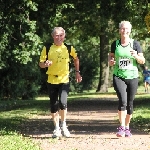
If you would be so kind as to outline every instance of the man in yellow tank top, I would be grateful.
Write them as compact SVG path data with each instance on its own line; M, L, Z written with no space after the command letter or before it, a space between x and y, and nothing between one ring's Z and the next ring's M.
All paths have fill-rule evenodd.
M48 92L50 100L50 105L51 113L55 128L52 137L54 138L59 137L62 135L66 137L70 137L70 133L66 125L67 105L67 97L69 93L69 55L71 55L74 59L75 73L76 80L78 83L82 81L82 78L80 74L79 67L79 60L76 52L73 46L71 46L71 50L70 54L68 52L67 48L64 44L65 34L65 30L61 27L55 27L52 32L52 37L54 41L53 45L51 46L47 57L46 51L46 47L44 46L42 51L41 53L39 67L44 68L48 67L48 69L46 73L48 76L47 82L48 84ZM59 117L61 117L61 123L59 126Z

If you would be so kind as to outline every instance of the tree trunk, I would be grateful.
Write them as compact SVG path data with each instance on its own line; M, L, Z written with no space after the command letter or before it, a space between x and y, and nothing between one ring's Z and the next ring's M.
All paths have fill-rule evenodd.
M109 40L106 34L103 33L105 33L105 29L103 28L101 28L100 41L100 71L99 82L96 92L102 92L100 93L108 92L108 88L109 74L108 56L109 48Z

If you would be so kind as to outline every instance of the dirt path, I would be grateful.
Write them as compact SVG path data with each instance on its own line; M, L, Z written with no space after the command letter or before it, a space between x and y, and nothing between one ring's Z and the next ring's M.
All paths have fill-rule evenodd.
M68 121L67 119L68 128L71 133L71 138L52 139L51 137L53 129L53 125L51 119L50 121L50 116L36 116L24 124L24 131L21 131L25 134L32 137L33 140L38 144L39 144L42 149L43 150L99 150L150 150L150 135L147 134L134 129L132 129L132 134L133 134L132 138L117 138L115 134L116 134L117 128L119 124L116 120L117 114L117 102L114 98L110 99L101 98L101 99L82 100L73 102L68 104Z

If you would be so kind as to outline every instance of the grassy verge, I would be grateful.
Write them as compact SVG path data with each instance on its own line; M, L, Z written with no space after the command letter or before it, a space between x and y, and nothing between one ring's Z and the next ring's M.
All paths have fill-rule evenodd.
M24 138L23 136L19 135L15 132L8 132L4 135L3 133L3 137L1 134L0 139L0 148L3 150L40 150L40 148L32 142L32 140L28 138ZM5 133L5 132L6 131L2 132Z
M35 116L41 115L48 115L49 113L49 101L47 96L43 97L39 97L35 100L31 100L23 101L20 100L11 102L6 101L6 102L1 101L0 106L0 112L1 110L0 117L0 148L4 150L34 150L40 150L40 149L36 142L36 144L28 137L23 136L20 131L21 130L20 125L21 124L28 119L32 118L34 114ZM143 130L150 133L150 104L149 106L150 98L150 94L146 94L141 92L141 89L139 89L134 102L134 113L132 122L134 126L138 127L141 130ZM116 98L115 92L111 89L110 89L109 93L102 93L104 94L97 93L93 91L85 91L84 93L74 94L70 94L69 98L69 102L76 100L82 99L105 98L113 97Z
M132 120L132 124L137 128L146 132L150 134L150 104L149 106L150 100L150 95L146 95L144 98L144 96L136 98L134 103L135 103L133 116Z
M36 144L28 137L26 137L23 135L21 133L20 125L25 121L33 116L34 114L39 115L43 113L45 114L46 107L48 103L48 101L17 101L11 106L7 104L10 102L0 102L2 107L2 103L4 103L4 106L9 109L4 111L4 110L0 112L0 148L3 150L40 150L40 147ZM13 108L11 111L10 108Z

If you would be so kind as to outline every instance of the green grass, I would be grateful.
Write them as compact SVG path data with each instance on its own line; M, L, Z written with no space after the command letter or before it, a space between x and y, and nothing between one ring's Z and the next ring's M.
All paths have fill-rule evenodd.
M150 102L150 95L144 95L146 96L142 95L144 96L137 96L136 100L135 98L134 107L134 111L133 115L132 122L133 125L141 130L145 131L146 132L150 133L150 104L149 106Z
M9 105L8 109L13 108L14 108L13 110L3 111L0 112L0 148L3 150L40 150L39 146L38 145L33 143L33 142L29 137L25 137L25 136L21 134L20 129L20 125L25 121L30 118L34 115L39 115L46 114L46 109L48 113L48 111L47 107L48 101L39 101L35 100L31 101L20 101L20 100L15 102L15 106L14 104L13 107L10 107ZM5 105L9 102L4 102ZM2 104L3 102L1 102L1 106Z
M39 150L41 149L37 146L39 145L34 144L31 139L23 137L22 135L19 135L15 132L6 132L5 130L1 130L1 134L2 134L0 137L0 146L1 150Z
M23 101L19 100L13 101L0 101L0 132L0 148L4 150L40 150L38 144L33 143L32 139L21 134L21 130L20 126L25 120L32 118L35 114L35 116L44 115L49 115L49 98L46 96L43 96L39 97L35 100L29 100ZM132 122L132 124L140 129L150 133L150 104L149 106L150 100L150 94L146 94L142 91L144 91L143 87L140 87L136 96L134 103L134 112ZM112 87L110 90L109 88L109 93L97 93L94 91L85 91L82 93L75 94L71 93L68 99L69 101L70 102L79 99L87 99L98 98L100 99L105 97L109 98L110 97L118 98L117 97Z

